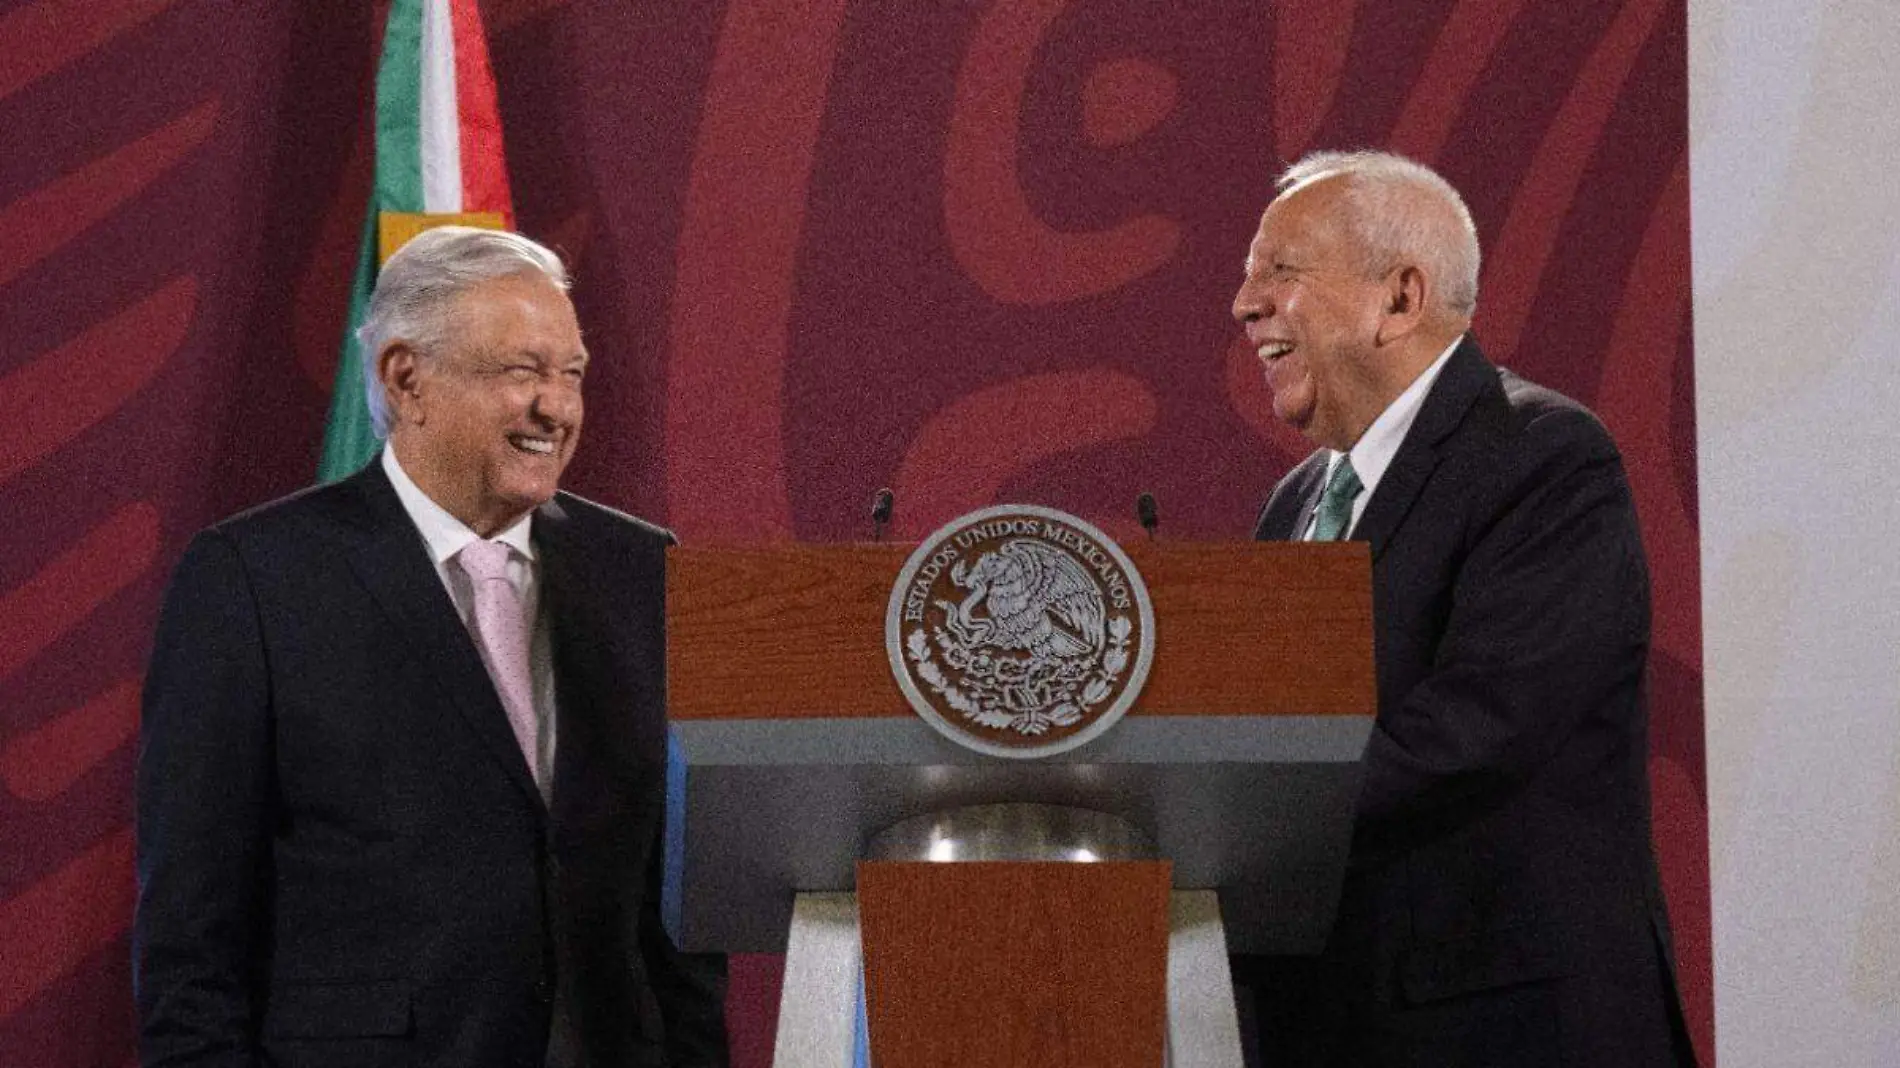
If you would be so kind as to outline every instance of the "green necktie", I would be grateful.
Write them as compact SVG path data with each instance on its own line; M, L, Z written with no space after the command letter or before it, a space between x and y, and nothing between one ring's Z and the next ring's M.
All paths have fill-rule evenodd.
M1353 503L1362 490L1363 485L1351 464L1349 456L1343 456L1330 477L1316 511L1316 517L1311 541L1334 541L1342 538L1351 524Z

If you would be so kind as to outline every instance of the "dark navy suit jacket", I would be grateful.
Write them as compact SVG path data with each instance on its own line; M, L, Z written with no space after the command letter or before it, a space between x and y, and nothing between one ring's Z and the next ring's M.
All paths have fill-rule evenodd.
M1378 703L1340 910L1322 965L1313 1061L1364 1066L1558 1065L1621 1068L1680 1063L1685 1051L1670 966L1668 926L1653 857L1646 763L1645 666L1650 638L1649 585L1632 499L1618 451L1599 422L1578 404L1489 364L1467 336L1448 360L1349 537L1371 543ZM1296 467L1273 491L1257 523L1259 539L1298 538L1320 497L1327 459L1323 450Z
M485 669L414 527L377 462L358 475L255 510L201 533L190 545L167 594L145 693L138 775L138 906L133 940L142 1055L146 1065L540 1065L557 996L572 1009L573 1032L590 1065L723 1065L722 962L681 958L661 930L656 895L665 777L663 586L667 532L564 493L540 509L532 523L555 662L559 737L552 806L543 804Z

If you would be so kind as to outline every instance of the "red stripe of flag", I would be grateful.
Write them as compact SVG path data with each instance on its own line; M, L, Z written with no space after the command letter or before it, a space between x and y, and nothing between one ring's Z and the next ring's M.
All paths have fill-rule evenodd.
M454 0L450 3L454 42L464 212L501 212L508 228L514 228L511 192L505 164L496 85L489 62L484 29L476 0Z

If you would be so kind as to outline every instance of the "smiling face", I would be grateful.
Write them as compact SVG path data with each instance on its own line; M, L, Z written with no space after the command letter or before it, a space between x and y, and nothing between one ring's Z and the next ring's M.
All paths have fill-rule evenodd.
M1342 181L1322 179L1283 194L1268 207L1249 250L1244 279L1231 309L1263 363L1276 416L1319 445L1343 451L1350 448L1391 399L1377 360L1382 318L1387 310L1388 286L1366 273L1363 256L1346 224Z
M492 536L552 497L579 439L583 416L582 381L588 359L571 303L565 293L540 274L524 274L481 282L452 300L445 314L450 325L440 351L424 355L399 342L386 347L378 363L392 407L391 445L404 470L428 496L483 537Z

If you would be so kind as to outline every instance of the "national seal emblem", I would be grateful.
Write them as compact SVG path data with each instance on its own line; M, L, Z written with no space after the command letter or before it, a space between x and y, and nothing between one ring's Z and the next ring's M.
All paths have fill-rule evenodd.
M1145 584L1126 554L1100 530L1072 515L1032 505L1002 505L973 512L954 520L923 541L911 555L891 593L886 616L886 648L899 687L922 718L958 744L996 756L1033 759L1070 750L1103 734L1133 704L1149 671L1154 645L1153 611Z

